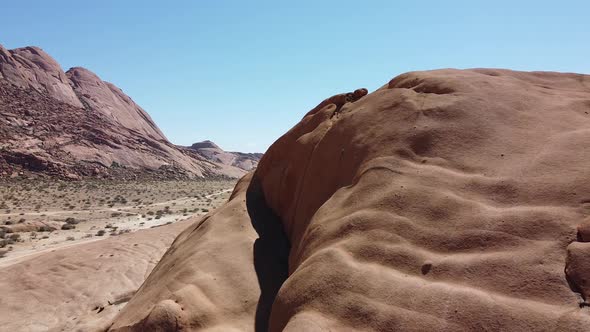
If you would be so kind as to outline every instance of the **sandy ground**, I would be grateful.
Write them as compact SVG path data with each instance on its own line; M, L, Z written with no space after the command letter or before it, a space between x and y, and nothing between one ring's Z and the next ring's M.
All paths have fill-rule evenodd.
M0 224L4 231L4 256L0 260L0 331L92 331L104 328L138 288L172 242L181 231L227 200L233 186L232 181L186 182L177 181L145 183L75 183L30 185L21 183L7 183L0 190L0 197L5 198L0 215ZM61 230L67 218L75 218L74 229ZM44 226L57 228L52 231L40 231ZM15 233L20 238L9 242Z

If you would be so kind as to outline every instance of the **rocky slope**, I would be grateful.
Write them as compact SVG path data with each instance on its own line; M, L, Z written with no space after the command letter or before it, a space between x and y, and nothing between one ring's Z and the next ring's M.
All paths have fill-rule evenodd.
M262 156L262 153L227 152L211 141L207 140L206 141L195 143L187 148L196 152L205 159L210 160L225 165L237 167L244 170L249 171L255 168Z
M170 143L145 111L114 85L103 81L93 73L77 66L64 73L57 62L40 48L30 47L8 50L0 46L0 176L11 176L30 171L45 174L76 178L82 176L129 177L143 176L168 177L209 177L222 176L237 177L245 174L243 169L211 160Z
M227 204L183 231L112 325L110 331L179 330L256 331L313 331L344 330L397 331L586 331L590 323L589 296L590 216L590 75L478 69L414 72L398 76L379 89L363 97L364 91L332 97L308 113L303 120L271 146L254 173L240 180Z

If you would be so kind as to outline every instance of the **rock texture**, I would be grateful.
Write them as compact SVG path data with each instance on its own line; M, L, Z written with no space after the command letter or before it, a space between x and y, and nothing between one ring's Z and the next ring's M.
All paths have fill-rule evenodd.
M73 178L88 176L134 178L138 176L173 178L186 177L240 177L246 172L242 168L212 160L183 147L175 146L169 142L146 112L113 84L102 81L98 76L86 69L78 67L73 68L64 73L57 62L38 47L30 47L8 50L0 46L0 176L13 176L30 172Z
M0 79L3 79L21 88L31 88L42 94L46 94L58 100L77 107L82 107L82 104L70 86L69 79L55 60L41 49L37 47L27 47L7 50L0 44Z
M237 167L246 171L249 171L256 168L261 157L262 157L262 153L226 152L214 143L212 141L206 140L206 141L195 143L188 148L194 151L204 158L224 165Z
M228 203L181 234L134 297L115 319L110 331L176 330L269 331L588 331L590 312L585 302L589 292L588 220L590 211L590 75L479 69L416 72L400 75L381 88L357 100L340 105L327 101L309 112L303 120L270 147L254 173L242 179Z
M2 331L76 331L93 332L104 331L109 325L112 319L135 292L178 234L188 226L186 220L173 224L85 243L76 243L71 246L39 252L33 257L9 266L2 266L6 263L0 260L0 291L2 295L0 302L0 322Z
M147 113L135 103L117 87L110 83L102 81L97 75L84 68L78 67L74 67L67 71L66 75L70 81L74 91L84 105L88 108L101 113L115 122L125 127L135 131L156 141L166 141L165 137Z

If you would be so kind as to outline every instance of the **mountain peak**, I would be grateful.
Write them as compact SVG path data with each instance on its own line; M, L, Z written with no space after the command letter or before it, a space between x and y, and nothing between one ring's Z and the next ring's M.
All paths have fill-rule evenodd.
M21 88L31 88L41 93L45 93L58 100L77 107L82 107L82 104L70 86L69 80L55 59L38 47L34 46L30 46L8 50L0 46L0 77Z
M82 78L86 78L101 79L95 73L88 69L83 67L76 66L71 68L66 71L66 75L72 79L72 77L81 79Z
M198 142L191 145L191 148L196 150L197 149L201 149L210 148L217 149L221 150L221 148L213 142L209 140L203 140L205 141Z
M129 128L146 134L153 139L160 140L166 140L164 135L155 124L149 115L130 98L122 92L122 90L110 83L101 80L100 77L93 72L83 67L72 67L65 73L69 80L74 91L85 106L95 111L97 111L105 115L109 118Z

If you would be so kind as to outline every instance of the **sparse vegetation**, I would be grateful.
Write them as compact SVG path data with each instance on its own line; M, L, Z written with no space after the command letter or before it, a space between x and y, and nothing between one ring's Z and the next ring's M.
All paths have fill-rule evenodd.
M38 248L46 248L54 246L64 241L71 241L74 236L79 240L91 238L95 236L118 235L131 232L135 229L164 225L187 218L192 214L204 214L217 207L227 199L230 193L218 194L223 190L234 186L234 181L107 181L54 181L16 179L4 181L0 188L0 248L14 247L17 251L38 243Z
M66 223L62 225L61 230L68 230L75 229L76 227L75 225L67 223Z

